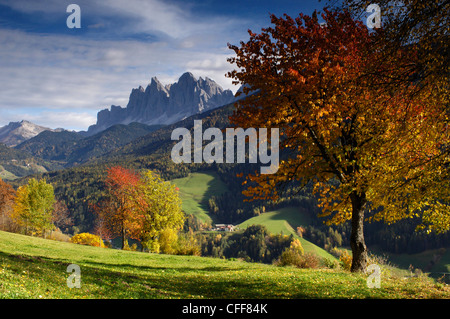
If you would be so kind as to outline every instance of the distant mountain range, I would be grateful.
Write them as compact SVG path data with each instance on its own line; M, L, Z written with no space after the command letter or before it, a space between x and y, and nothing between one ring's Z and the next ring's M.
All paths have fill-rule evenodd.
M97 115L97 123L89 127L87 132L78 132L84 136L92 136L117 124L141 123L148 125L165 125L172 124L187 117L234 102L236 99L231 90L225 90L213 80L207 77L196 79L191 72L186 72L175 83L164 86L155 76L144 90L142 86L132 90L126 107L112 105L110 109L101 110ZM0 128L0 143L13 147L36 136L44 131L55 132L67 131L62 128L53 129L35 124L25 120L18 122L11 122L7 125ZM74 136L68 130L65 135L61 135L60 138Z
M153 143L163 136L164 144L167 143L167 135L174 123L187 124L182 120L192 116L208 115L211 111L225 105L231 106L236 99L232 91L222 89L217 83L208 78L196 78L188 72L182 75L176 83L163 86L155 76L146 89L140 87L131 91L130 97L127 107L113 106L109 109L103 110L98 113L96 124L89 127L88 131L77 132L65 130L61 128L53 129L34 124L28 121L12 122L0 129L0 177L4 179L13 179L31 174L80 165L89 161L102 158L115 157L124 151L129 151L128 144L138 153L142 152L142 147L148 151L154 147L148 145L143 147L142 143L146 141L145 135ZM166 130L151 134L164 126L168 126Z
M9 147L0 143L0 178L10 180L34 174L63 169L62 168L76 166L106 155L108 153L144 135L146 135L160 128L161 125L150 126L139 123L132 123L128 125L118 124L94 135L86 137L85 135L77 132L61 131L57 132L49 130L44 131L14 147Z
M131 123L127 125L118 124L94 135L86 137L82 134L75 132L64 131L60 132L45 131L34 137L16 146L15 150L21 150L47 161L55 161L67 167L77 165L98 157L126 144L141 136L145 135L160 128L160 125L149 126L141 123Z
M234 94L229 90L225 90L209 77L196 79L191 72L185 72L176 83L165 85L161 84L157 78L153 77L148 85L145 89L141 86L132 90L126 108L118 106L112 105L110 109L101 110L97 115L97 123L89 127L87 134L92 135L108 128L116 124L127 124L135 122L150 125L172 124L187 117L231 103L235 100Z
M0 128L0 142L8 146L12 147L17 145L35 136L44 131L60 132L65 130L63 129L52 129L34 124L25 120L18 122L11 122L7 125Z

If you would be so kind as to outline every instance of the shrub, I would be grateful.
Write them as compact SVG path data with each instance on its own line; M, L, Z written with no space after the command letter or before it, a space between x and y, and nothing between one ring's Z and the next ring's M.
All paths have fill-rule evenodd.
M105 246L102 239L98 236L93 234L87 233L81 233L76 235L71 238L71 242L74 243L79 244L92 246L105 248Z
M347 250L341 249L336 248L338 247L334 247L330 252L332 255L338 258L343 269L348 270L352 269L351 268L352 261L352 257Z
M301 265L302 261L302 255L298 253L300 252L294 250L290 248L286 248L282 253L277 262L277 265L282 266L286 266L290 265L299 267Z
M176 252L176 254L181 255L189 255L200 256L201 254L201 247L199 244L192 231L187 232L189 233L181 233L178 237Z
M176 252L176 245L178 241L178 237L177 232L175 229L169 228L165 228L167 229L162 230L159 237L160 251L165 254L175 254Z
M345 270L349 270L351 269L352 261L352 256L345 250L343 250L339 258L340 261L342 265Z
M323 263L326 268L333 269L338 269L340 267L340 263L337 260L329 258L324 258L323 261Z
M290 249L286 249L282 254L275 264L279 266L294 266L300 268L318 268L320 264L319 258L315 254L309 253L305 253L303 256L294 251Z
M149 240L145 242L145 245L149 252L158 254L159 252L160 254L160 243L156 240Z
M302 262L300 266L298 267L303 268L318 268L320 264L320 260L318 256L312 253L307 253L302 256Z
M300 240L296 239L294 239L291 243L289 249L293 250L294 251L298 252L298 254L302 255L304 254L304 250L301 244Z
M280 266L285 266L290 265L295 266L299 268L318 268L320 261L318 257L314 254L310 253L305 253L300 241L298 239L294 239L291 243L289 247L284 250L280 257L275 263Z
M61 232L60 230L55 230L57 231L52 231L45 237L48 239L65 242L70 242L71 240L70 236Z

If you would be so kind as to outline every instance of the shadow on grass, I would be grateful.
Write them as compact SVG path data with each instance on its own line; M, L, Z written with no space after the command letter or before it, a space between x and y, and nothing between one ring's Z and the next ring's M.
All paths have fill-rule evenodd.
M121 298L125 297L140 298L221 298L233 299L248 298L281 298L286 297L287 287L283 285L275 287L276 281L263 275L254 276L254 270L244 267L205 267L201 268L144 266L125 264L116 265L93 262L89 262L82 266L83 271L83 278L85 282L95 282L100 284L114 296ZM289 292L289 298L310 298L307 286L296 285L296 289Z
M311 224L311 217L309 212L304 209L300 208L294 208L288 207L279 209L279 213L271 215L270 218L272 220L277 220L286 221L291 227L295 228L302 225L305 226Z
M79 265L81 269L81 289L67 288L67 280L71 274L67 272L67 266L72 263L68 260L51 258L39 256L15 255L0 252L0 265L5 265L15 276L13 280L21 280L21 275L25 270L28 278L36 278L39 282L38 288L27 288L37 290L33 292L38 295L47 293L47 298L112 298L123 299L136 298L140 299L177 298L227 298L231 299L248 298L277 298L278 294L273 288L273 283L269 280L259 280L260 276L250 276L251 269L244 267L216 267L212 266L196 268L192 267L165 267L145 265L116 264L88 261L80 261ZM301 298L307 296L297 291L295 298Z

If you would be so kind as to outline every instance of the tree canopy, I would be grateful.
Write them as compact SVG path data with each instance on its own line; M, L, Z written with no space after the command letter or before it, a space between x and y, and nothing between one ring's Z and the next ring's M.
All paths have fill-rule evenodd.
M97 226L97 232L111 238L122 237L122 249L127 244L127 238L132 238L140 241L142 245L153 251L159 252L162 239L165 248L169 249L168 237L174 239L177 231L182 228L185 218L181 208L181 202L176 187L169 182L164 181L152 171L147 171L140 174L132 170L117 166L108 169L108 174L105 180L106 189L103 195L103 199L93 205L98 217Z
M239 68L227 74L238 84L245 84L244 93L249 95L238 102L231 121L241 127L280 127L281 149L285 151L277 173L272 175L260 175L256 172L248 177L245 194L255 199L277 198L278 186L295 180L305 185L311 181L319 198L323 216L329 216L328 222L337 224L351 219L352 229L350 241L353 253L352 271L365 270L367 259L367 249L364 242L363 226L365 218L393 223L398 220L421 215L424 223L430 230L445 231L450 228L450 214L446 204L450 198L448 192L449 176L445 169L450 159L445 150L449 143L448 112L437 90L431 89L437 84L429 83L426 78L416 80L416 69L406 67L420 62L420 50L414 46L398 46L393 54L385 56L379 42L380 32L370 32L361 21L355 21L348 11L330 11L325 9L322 17L325 22L320 23L316 13L311 17L301 14L298 18L270 16L273 27L264 28L259 34L249 31L250 39L239 46L229 45L236 55L228 60ZM370 75L398 76L400 72L405 79L386 89L383 77ZM380 55L385 60L380 64Z
M13 208L14 200L16 192L12 186L0 179L0 214L1 218L0 223L0 229L5 230L9 230L11 226L10 220L10 216L12 212Z
M38 180L30 178L27 185L19 187L16 193L14 208L14 211L11 217L16 223L24 228L26 234L32 234L34 233L44 235L47 230L51 230L54 228L53 219L53 213L55 201L53 186L47 183L44 179Z

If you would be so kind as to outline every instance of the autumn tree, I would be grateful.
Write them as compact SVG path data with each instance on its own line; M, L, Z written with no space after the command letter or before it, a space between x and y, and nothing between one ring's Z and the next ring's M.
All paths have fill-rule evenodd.
M101 203L99 204L91 204L90 207L91 211L93 211L95 215L95 220L94 224L93 233L104 240L110 240L116 237L112 232L107 222L106 211L102 211L104 205Z
M142 174L117 166L109 169L105 183L106 187L104 199L94 205L94 209L97 213L97 219L96 232L110 238L120 236L122 240L122 249L126 242L127 238L132 238L140 241L142 245L152 251L159 252L162 243L165 250L172 251L177 231L182 228L185 219L181 209L181 202L176 187L169 182L164 181L157 175L151 171L147 171Z
M142 176L142 183L139 191L144 200L143 209L143 213L145 217L141 235L141 240L144 245L152 251L158 252L162 249L162 252L170 253L174 252L176 243L178 238L177 233L183 226L185 220L185 216L181 209L181 201L177 187L168 181L164 181L155 173L151 171L146 171Z
M413 72L418 79L425 80L423 85L434 83L433 90L440 90L441 98L449 101L448 87L450 70L449 34L450 30L450 1L444 0L423 1L419 0L402 0L398 1L380 0L373 2L366 0L344 0L341 5L344 9L349 10L355 18L361 19L367 14L366 10L369 4L375 3L380 7L381 31L373 46L384 48L378 58L380 63L395 52L400 46L415 46L419 55L415 62L408 65L403 65L403 68ZM400 71L395 75L391 73L389 77L384 76L384 84L395 87L399 81L405 80ZM398 69L397 65L393 64L389 68Z
M398 47L396 52L379 64L380 50L373 49L380 33L369 31L361 21L355 21L348 12L324 11L322 24L316 13L311 17L301 14L298 18L270 16L273 27L264 28L260 34L249 31L250 39L239 46L229 45L236 55L228 60L239 68L227 74L238 84L245 85L243 91L247 96L236 104L236 109L230 121L239 127L280 128L282 158L278 172L271 175L250 174L246 182L248 186L244 193L254 199L278 198L280 185L297 181L302 185L313 182L322 210L322 216L328 216L328 223L337 224L351 220L352 271L364 271L367 261L367 249L364 239L363 225L365 220L383 220L389 224L405 218L421 216L424 223L431 230L444 231L450 228L448 176L443 169L450 159L442 150L449 142L448 120L444 104L433 90L418 90L417 86L421 84L414 80L415 70L402 68L403 74L410 81L400 81L397 86L386 90L381 83L383 79L361 76L380 71L389 76L391 63L416 63L420 55L415 47Z
M107 172L107 176L105 180L105 187L104 198L93 206L98 216L100 226L106 226L112 237L122 237L122 249L126 244L127 238L131 238L138 239L143 222L143 216L140 209L142 206L140 202L141 198L137 190L141 183L139 174L131 170L118 166L110 168Z
M10 216L12 212L13 204L14 203L15 191L12 186L0 179L0 214L1 218L0 223L0 229L10 231L12 230L12 228Z
M40 234L45 237L46 231L54 229L54 225L52 220L55 201L53 185L47 183L44 179L38 180L31 178L26 185L20 186L16 193L14 208L11 218L20 226L24 227L26 234Z
M73 219L70 215L70 212L65 202L60 200L55 200L52 218L52 221L55 226L56 227L60 229L62 228L66 228L73 225Z

